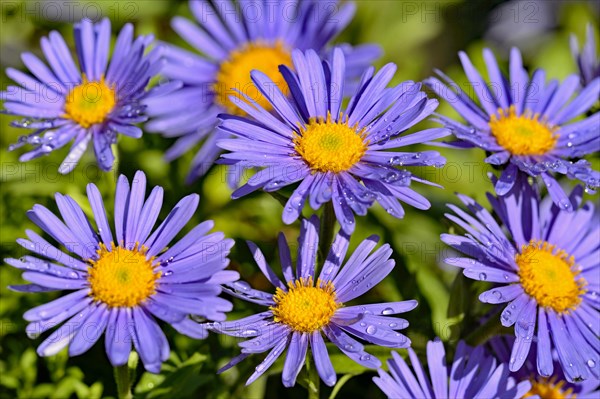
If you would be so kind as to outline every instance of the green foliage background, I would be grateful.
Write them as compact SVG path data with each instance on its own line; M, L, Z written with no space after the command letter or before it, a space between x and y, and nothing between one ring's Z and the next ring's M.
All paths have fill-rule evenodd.
M27 164L17 163L21 151L9 152L5 149L25 132L7 126L12 117L2 115L0 119L0 225L1 258L24 256L14 239L23 236L26 228L36 228L26 217L26 211L38 202L55 211L54 192L72 195L91 214L85 195L86 183L95 182L103 194L109 214L112 207L116 177L122 173L131 178L137 169L145 170L150 186L161 185L166 189L162 218L182 196L195 192L201 195L200 208L184 232L203 220L214 219L216 228L237 241L231 256L231 266L256 288L270 290L269 285L252 261L243 240L251 240L259 244L270 260L275 256L277 231L283 231L292 244L297 240L299 224L284 226L280 219L281 205L268 194L259 193L231 202L223 168L215 167L201 182L188 186L182 184L193 153L167 164L161 157L171 141L147 133L140 141L120 136L117 153L119 162L113 173L101 173L95 165L92 154L88 153L72 174L60 177L56 171L68 148ZM420 306L406 316L411 324L407 331L418 354L423 355L426 341L438 335L453 346L459 338L465 338L488 308L479 304L475 296L485 288L484 284L471 284L440 262L450 251L439 241L439 234L453 228L443 217L446 202L456 202L455 191L467 194L486 204L485 192L492 189L486 175L491 169L483 163L484 152L440 149L449 161L444 169L424 168L416 173L445 186L444 190L422 186L417 189L431 200L432 208L426 212L407 208L405 220L396 220L377 207L366 216L358 219L357 230L352 239L353 246L371 234L378 234L395 249L396 268L383 282L359 300L367 303L416 298ZM490 18L499 16L497 7L502 1L439 1L411 2L391 0L359 0L355 19L338 40L354 43L376 42L386 52L378 64L393 62L399 64L395 84L407 80L420 80L431 75L434 67L444 70L460 84L466 82L455 53L464 49L479 67L483 65L481 51L484 46L493 46L500 60L506 61L507 49L483 40ZM28 295L8 291L6 285L22 283L19 271L2 264L0 273L0 398L89 398L112 397L116 395L111 368L106 357L102 338L87 354L69 360L65 351L51 358L39 358L34 351L42 339L30 340L25 336L23 311L57 297L57 293ZM270 373L249 387L243 385L262 357L254 356L230 371L218 376L214 372L238 352L234 339L213 335L204 341L196 341L180 335L165 325L173 353L160 375L146 374L140 366L134 392L138 398L273 398L278 397L301 398L307 395L301 386L287 391L280 382L281 363L276 363ZM46 0L3 2L0 36L2 90L10 83L3 70L8 66L23 68L18 57L23 50L41 54L39 40L51 30L59 30L72 45L72 29L69 21L58 21ZM568 38L572 31L582 40L586 22L597 25L591 3L546 1L556 10L556 19L550 28L536 33L535 40L523 42L525 64L531 68L546 67L549 75L561 79L576 70L569 53ZM187 4L179 1L156 0L119 2L109 1L72 3L81 9L92 3L92 17L97 9L112 19L114 33L128 20L135 23L137 33L154 33L158 39L185 45L169 27L169 20L176 15L190 16ZM383 396L371 381L373 373L351 362L336 350L330 348L336 370L349 376L339 392L341 398L378 398ZM524 7L535 2L504 4L511 18L541 26L546 16L534 13L537 22L525 19L533 9ZM257 311L255 307L237 300L229 318L236 319ZM388 358L389 349L372 348L381 359ZM447 115L454 113L446 103L437 110ZM325 388L321 397L329 396L331 389ZM426 121L419 128L433 125Z

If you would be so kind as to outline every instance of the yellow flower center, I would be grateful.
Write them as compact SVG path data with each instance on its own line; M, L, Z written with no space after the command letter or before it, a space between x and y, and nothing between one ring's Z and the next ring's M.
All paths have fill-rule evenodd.
M537 301L538 305L553 309L560 314L576 308L581 301L581 296L586 292L583 288L585 284L585 279L576 277L580 274L575 268L575 260L565 252L546 242L532 240L529 244L522 247L521 253L516 255L515 260L519 268L518 273L522 287L526 293Z
M277 287L274 297L275 305L270 308L274 316L274 321L286 324L295 331L308 333L319 329L327 325L341 304L336 302L336 297L333 284L329 282L323 285L319 279L316 286L313 286L313 280L311 276L307 281L302 278L293 282L288 282L289 289L287 292Z
M489 123L491 132L496 139L498 144L514 155L543 155L550 151L555 147L558 137L555 133L556 128L550 126L543 121L539 121L539 114L532 115L530 112L517 116L514 105L507 111L503 109L499 109L500 118L493 114Z
M78 123L81 127L87 128L95 124L104 122L107 116L113 109L117 101L116 93L113 87L108 86L105 81L103 75L99 81L88 81L85 75L83 77L83 83L75 87L68 93L65 103L65 113L64 117L72 120Z
M91 265L88 269L88 280L90 284L91 291L90 295L96 300L104 303L110 307L133 307L138 305L155 293L157 279L161 276L161 272L155 272L154 257L147 259L146 254L147 248L143 247L139 248L138 244L131 250L120 247L114 247L109 251L104 244L100 244L100 248L97 252L98 260L90 260Z
M349 126L346 118L346 122L333 122L329 113L326 120L311 118L307 126L300 127L301 133L295 135L294 142L296 152L301 156L314 172L332 172L337 173L348 170L358 162L364 155L367 149L368 141L365 141L365 128L359 130L357 124L353 127Z
M530 391L522 397L523 399L537 395L541 399L576 399L576 395L573 392L572 388L563 391L563 386L567 383L564 381L560 381L556 384L556 377L551 378L553 379L541 378L537 380L532 380L532 387Z
M279 71L279 65L292 66L291 52L282 42L278 41L272 44L257 42L248 43L238 49L231 52L229 58L221 64L213 89L216 94L216 101L226 108L230 114L238 114L243 113L230 101L229 96L241 96L234 90L238 90L255 101L265 109L270 111L272 107L268 100L257 89L251 79L250 74L251 70L259 70L269 77L283 92L287 94L288 87Z

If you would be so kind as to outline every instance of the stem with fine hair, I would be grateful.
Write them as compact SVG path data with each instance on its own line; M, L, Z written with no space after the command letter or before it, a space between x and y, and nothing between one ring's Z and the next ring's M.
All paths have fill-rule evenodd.
M117 395L119 399L129 399L133 398L131 390L131 383L130 379L129 368L127 364L122 365L114 367L114 374L117 387Z
M131 352L129 359L127 363L120 366L114 366L114 375L117 387L117 397L120 399L133 399L132 388L133 383L135 370L137 366L138 360L138 354L135 352Z
M308 352L306 359L306 375L307 373L306 382L306 386L308 393L308 399L320 399L320 378L312 359L312 353Z

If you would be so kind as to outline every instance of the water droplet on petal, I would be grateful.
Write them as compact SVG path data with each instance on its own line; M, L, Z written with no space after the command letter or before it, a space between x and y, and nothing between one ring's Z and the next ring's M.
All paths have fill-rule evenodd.
M240 334L240 335L245 336L252 336L258 334L258 330L249 328L251 329L249 329L243 330Z
M369 325L366 329L367 334L372 335L376 333L377 332L377 328L373 325Z
M26 334L28 338L32 339L36 339L40 334L36 332L27 331Z
M572 206L571 205L569 201L565 199L561 199L559 202L559 206L563 209L568 209Z
M394 312L393 308L389 307L385 308L382 312L382 315L387 315L394 314Z
M236 281L238 282L233 283L234 287L242 291L247 291L252 288L250 286L247 282L243 281Z

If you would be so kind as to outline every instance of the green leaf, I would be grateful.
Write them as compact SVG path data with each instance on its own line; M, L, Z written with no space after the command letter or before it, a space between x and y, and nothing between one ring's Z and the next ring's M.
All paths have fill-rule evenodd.
M47 398L51 396L55 390L56 388L54 384L48 383L43 383L45 384L40 384L35 387L31 392L30 398L32 399L43 398Z
M200 372L208 356L196 353L180 365L181 366L165 376L164 380L157 385L150 387L153 383L143 378L150 373L145 373L142 377L139 384L136 386L135 393L143 393L139 391L145 391L146 395L144 397L148 399L153 398L178 398L191 396L201 386L213 380L215 376ZM140 390L137 389L141 386Z
M156 374L145 372L141 377L135 388L135 394L144 394L154 389L154 387L158 386L165 380L165 376L162 374Z
M61 399L68 398L75 393L76 389L76 385L79 381L74 377L69 376L62 379L56 386L53 392L50 397L52 399Z
M20 368L22 373L22 378L25 386L31 386L35 382L37 375L37 363L38 357L33 348L28 348L23 354L20 360Z
M89 387L88 393L88 397L85 399L99 399L102 397L103 389L104 388L102 383L98 381L97 381Z

